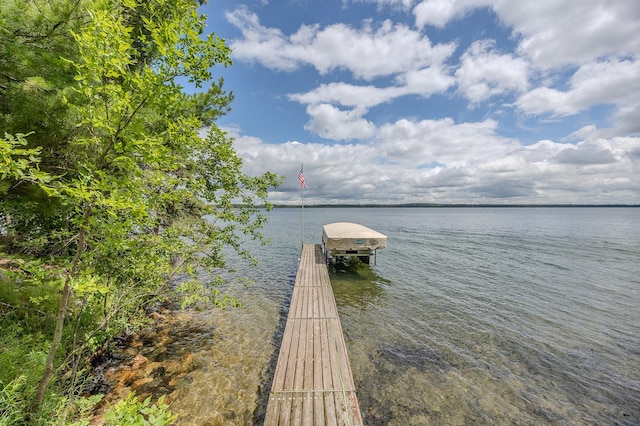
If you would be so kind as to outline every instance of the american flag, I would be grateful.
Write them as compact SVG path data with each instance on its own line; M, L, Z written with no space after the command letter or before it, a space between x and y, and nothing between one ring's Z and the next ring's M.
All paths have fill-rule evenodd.
M305 181L303 171L302 165L299 173L298 176L301 186L301 188L305 188Z

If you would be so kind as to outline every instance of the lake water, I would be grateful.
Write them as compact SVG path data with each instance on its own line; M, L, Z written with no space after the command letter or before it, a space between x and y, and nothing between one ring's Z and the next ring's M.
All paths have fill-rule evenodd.
M330 272L365 425L518 424L599 424L640 425L640 208L304 208L304 243L320 243L323 224L344 221L360 223L388 235L388 247L378 253L377 264ZM180 425L261 424L295 276L302 237L301 209L275 209L265 230L273 245L253 248L260 262L256 269L239 262L238 274L255 280L250 286L237 285L231 289L245 306L235 310L206 310L189 313L195 334L177 343L196 357L199 368L168 397Z

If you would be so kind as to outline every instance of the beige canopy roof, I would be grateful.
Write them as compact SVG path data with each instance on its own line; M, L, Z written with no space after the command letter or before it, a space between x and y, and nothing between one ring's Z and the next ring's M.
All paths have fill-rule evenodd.
M359 224L344 222L323 225L323 242L327 250L356 250L377 249L386 247L387 236Z

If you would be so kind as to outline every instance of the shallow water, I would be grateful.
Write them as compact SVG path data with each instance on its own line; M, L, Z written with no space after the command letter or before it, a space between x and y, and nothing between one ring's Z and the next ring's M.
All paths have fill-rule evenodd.
M327 209L305 208L305 243L320 242L322 224L339 221L359 222L389 236L388 248L379 252L376 266L333 271L331 275L365 424L415 425L432 424L640 424L640 208L419 208ZM193 354L199 367L168 397L181 425L261 424L294 279L301 240L301 209L276 209L266 230L274 244L253 249L261 263L256 269L239 263L239 274L256 280L250 287L235 286L235 294L245 305L239 310L206 310L192 313L196 330L208 330L175 343Z

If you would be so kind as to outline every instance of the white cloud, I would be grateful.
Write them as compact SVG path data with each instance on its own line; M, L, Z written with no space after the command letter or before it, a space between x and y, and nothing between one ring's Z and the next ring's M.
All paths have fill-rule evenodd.
M227 21L241 29L244 39L230 42L230 46L234 51L233 56L242 59L259 62L268 67L281 70L292 71L298 67L298 63L295 57L291 57L291 55L274 55L270 52L278 52L285 48L287 43L286 38L280 30L275 28L266 28L260 24L258 16L254 13L250 12L246 7L239 7L233 11L225 14ZM312 31L308 27L304 27L299 32L301 38L305 32Z
M423 0L413 10L418 28L430 25L442 28L452 20L463 16L474 8L490 7L498 16L501 21L512 29L514 35L520 39L518 50L520 54L528 58L538 67L549 68L579 64L611 55L622 56L640 54L640 40L637 36L640 32L640 3L635 0L540 0L534 1L490 0Z
M288 37L279 30L262 26L257 16L245 7L240 7L226 14L227 20L242 31L243 39L230 41L234 58L258 63L276 70L291 71L306 65L314 66L322 75L334 70L344 69L350 72L357 78L368 80L378 77L400 74L410 69L418 69L442 63L455 51L456 43L433 45L428 37L402 24L394 24L388 19L375 28L370 21L365 21L362 28L356 29L341 23L321 28L317 25L303 26L295 33Z
M525 60L496 52L496 43L492 40L481 40L473 43L462 56L460 66L456 73L459 91L473 103L483 101L493 96L502 94L509 91L522 92L526 90L528 85L528 65Z
M408 95L416 95L428 97L435 93L444 92L455 83L454 78L446 74L440 67L430 67L424 69L410 70L396 78L397 86L377 87L373 85L356 85L339 82L335 83L323 84L308 92L291 94L289 98L303 104L314 105L325 103L337 104L347 107L353 107L370 108L391 101L396 98Z
M569 89L565 91L547 87L538 87L521 96L515 104L528 114L550 114L558 116L573 115L594 105L605 104L612 104L622 107L633 115L635 110L640 103L640 60L626 60L622 61L614 60L595 63L587 63L579 68L569 81Z
M373 3L377 4L378 8L381 9L385 7L390 7L394 9L398 8L399 9L404 9L406 10L412 7L415 1L416 0L352 0L353 3ZM346 4L350 2L347 0L342 0Z
M306 110L311 119L304 129L311 131L324 138L335 140L366 139L372 138L377 130L374 124L363 117L370 108L393 100L399 97L409 95L416 95L428 97L435 93L444 92L454 83L454 78L445 74L440 68L430 67L425 69L409 71L396 78L397 86L392 86L380 88L372 85L362 86L343 83L336 83L324 84L306 93L290 94L288 98L307 105ZM341 109L335 104L349 108Z
M307 111L315 113L307 129L335 139L341 134L370 134L362 114L339 110L335 105L351 108L367 109L406 95L416 94L425 97L444 92L457 82L459 92L473 103L485 101L493 96L526 91L530 84L530 65L547 66L565 64L592 57L602 44L604 53L632 51L631 47L620 50L616 37L602 35L604 41L591 41L593 49L583 43L579 43L591 56L579 53L575 39L592 38L611 26L607 17L615 16L621 19L619 32L640 21L628 21L639 8L623 0L606 5L598 0L586 0L579 3L567 0L531 2L507 2L503 0L427 0L418 4L414 10L417 25L444 25L475 7L492 7L498 15L521 39L518 51L529 59L499 52L494 41L484 40L474 42L461 57L454 80L443 64L452 54L456 46L455 42L433 46L428 37L420 32L387 20L377 27L367 20L359 30L340 23L322 28L318 25L302 26L289 37L277 29L262 26L256 15L243 6L227 13L227 19L243 31L243 38L231 42L235 58L258 62L277 70L292 71L311 64L321 73L342 69L350 71L355 77L369 80L383 76L395 76L395 85L384 87L336 82L322 85L308 92L292 94L290 98L308 106ZM585 110L594 105L613 104L619 109L614 115L613 120L630 135L639 127L635 124L640 96L640 60L611 58L582 64L570 80L568 89L555 88L553 79L548 79L549 85L537 87L522 95L513 105L529 115L571 116ZM346 123L359 130L352 132L332 131L331 116L339 120L335 124L343 128ZM573 15L565 10L575 11L582 21L578 29L566 22ZM546 58L544 52L551 52L561 58ZM628 37L636 41L626 43L633 47L640 37ZM551 33L553 40L540 44ZM332 103L333 109L318 106Z
M352 107L360 106L368 108L391 100L405 93L403 89L397 87L379 88L371 85L365 86L361 86L344 83L331 83L329 84L324 84L306 93L301 93L289 95L289 98L304 104L313 105L323 103L337 103L343 106Z
M311 117L311 121L304 127L326 139L339 140L364 139L372 137L376 131L375 125L362 117L366 111L362 108L344 111L328 104L320 104L307 106L307 112Z
M616 159L609 147L602 143L582 142L576 145L572 145L564 149L551 159L553 161L564 164L585 165L612 164L616 162Z
M577 113L579 110L570 99L569 93L546 87L538 87L520 97L516 103L519 108L529 114L536 114L553 113L554 115L563 116Z
M636 104L640 101L640 60L608 60L595 63L588 63L580 67L570 80L572 91L580 104L585 105L604 103L612 103L621 105Z
M614 127L603 134L606 136L618 136L640 134L640 98L639 103L622 106L612 116Z
M441 93L446 91L455 84L455 79L447 73L448 71L439 66L433 66L421 69L409 70L396 78L396 82L401 85L401 93L404 95L416 94L427 98L436 93Z
M635 0L583 0L579 1L567 0L540 0L533 2L518 2L502 0L496 0L491 2L494 9L502 20L513 29L521 38L518 51L529 58L539 67L547 68L579 64L610 55L637 55L640 51L640 41L637 36L640 31L640 3Z
M269 170L287 177L284 185L271 193L271 201L278 203L288 203L297 196L299 185L296 176L302 161L305 166L305 176L308 183L305 199L308 203L400 203L404 202L553 203L640 203L640 138L619 138L586 140L575 145L544 140L528 146L497 136L495 122L487 122L455 124L451 119L424 121L401 120L379 130L383 138L376 143L365 144L359 143L341 144L285 142L280 144L267 144L254 137L242 136L233 129L227 129L236 139L234 146L244 161L243 170L254 176Z
M381 142L380 148L386 158L412 166L435 162L452 166L473 164L504 155L520 146L516 142L496 135L497 122L491 120L475 123L464 123L456 124L451 118L446 119L413 121L402 119L394 123L381 126L378 133L378 138Z
M427 25L443 28L450 21L461 16L474 7L480 6L482 2L478 2L462 0L426 0L421 2L414 8L413 12L416 18L416 26L422 28Z

